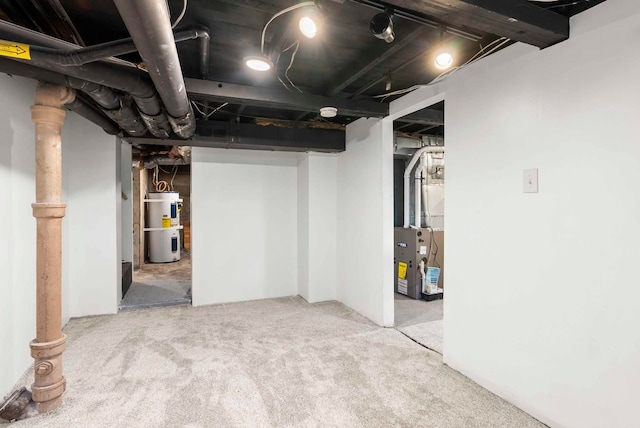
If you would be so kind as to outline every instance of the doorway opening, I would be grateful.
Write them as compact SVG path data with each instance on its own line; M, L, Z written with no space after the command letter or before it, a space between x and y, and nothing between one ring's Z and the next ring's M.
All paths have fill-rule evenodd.
M394 121L394 297L395 328L424 346L441 354L443 350L444 248L444 183L445 161L444 128L444 101L438 103Z
M129 287L123 287L123 296L120 306L120 311L161 306L190 305L192 300L191 291L192 286L191 247L191 172L189 148L180 148L178 153L165 153L133 152L134 160L132 168L133 218L133 256L131 280Z

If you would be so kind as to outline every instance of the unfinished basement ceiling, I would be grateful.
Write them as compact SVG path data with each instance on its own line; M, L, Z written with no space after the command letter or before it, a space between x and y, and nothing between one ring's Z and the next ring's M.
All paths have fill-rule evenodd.
M244 63L245 56L260 54L261 34L265 25L275 13L301 2L289 0L172 0L168 2L172 22L178 17L186 3L186 11L176 29L197 25L208 27L211 38L205 77L201 64L200 42L193 40L178 42L178 53L190 100L196 103L196 118L214 123L238 123L295 127L330 128L338 128L360 117L384 117L390 101L404 94L405 89L429 83L443 72L432 65L435 52L441 43L451 46L455 54L454 66L458 66L494 47L504 47L503 37L544 48L568 38L568 18L605 0L541 1L509 0L393 0L386 2L374 0L322 0L317 2L325 17L323 28L313 40L300 36L297 26L298 15L295 11L278 17L269 26L265 35L265 50L275 65L275 70L265 73L249 70ZM63 0L0 0L0 18L81 46L88 46L130 37L113 1ZM436 109L396 124L400 131L415 134L441 134L442 114ZM389 44L373 36L369 28L372 17L386 9L393 9L395 40ZM338 115L333 118L320 118L318 106L323 102L338 107ZM121 56L125 60L140 64L141 58L135 53ZM198 123L198 130L211 128Z

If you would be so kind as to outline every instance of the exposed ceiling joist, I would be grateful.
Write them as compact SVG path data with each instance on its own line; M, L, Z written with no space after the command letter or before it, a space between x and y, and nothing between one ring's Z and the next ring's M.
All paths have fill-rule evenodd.
M399 40L388 48L385 52L380 55L376 52L367 55L372 59L365 63L351 64L345 68L341 75L334 79L334 84L329 93L332 97L344 89L361 78L363 76L382 64L397 53L402 50L417 39L433 32L433 29L426 27L420 27L411 33Z
M444 111L440 110L431 109L423 109L416 112L397 119L395 120L398 122L414 124L430 125L439 126L444 125Z
M535 5L524 0L388 0L389 5L425 14L450 25L466 27L501 36L517 41L544 48L565 40L569 38L569 18L554 12Z
M285 90L247 86L209 81L194 79L184 79L188 94L195 99L208 99L256 107L263 107L305 112L318 112L321 107L331 106L338 109L338 114L342 116L365 117L384 117L388 115L388 104L363 100L356 100L326 97L317 95L289 92Z
M133 143L141 145L164 145L168 146L189 144L188 146L239 149L268 150L302 152L312 151L316 152L337 153L345 150L345 130L297 128L289 128L242 123L202 120L197 120L197 135L189 141L168 139L164 140L152 138L126 138Z

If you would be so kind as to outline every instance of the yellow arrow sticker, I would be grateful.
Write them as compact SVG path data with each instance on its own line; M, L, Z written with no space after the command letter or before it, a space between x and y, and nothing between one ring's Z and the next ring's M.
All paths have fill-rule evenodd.
M30 45L22 44L4 40L0 40L0 56L10 57L22 59L29 60L31 59L30 52Z

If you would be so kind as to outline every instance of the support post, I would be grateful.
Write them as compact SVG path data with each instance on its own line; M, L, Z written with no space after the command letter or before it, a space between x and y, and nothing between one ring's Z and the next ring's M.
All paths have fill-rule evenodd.
M35 380L32 386L32 394L38 414L60 407L65 385L62 366L62 354L65 348L66 337L61 331L61 259L62 219L65 214L66 205L62 202L62 183L61 130L66 116L62 106L72 101L75 96L71 89L40 82L37 86L34 105L31 107L32 119L35 125L36 181L36 201L32 206L37 225L36 273L37 277L36 320L37 326L36 337L30 344L31 354L34 359Z

